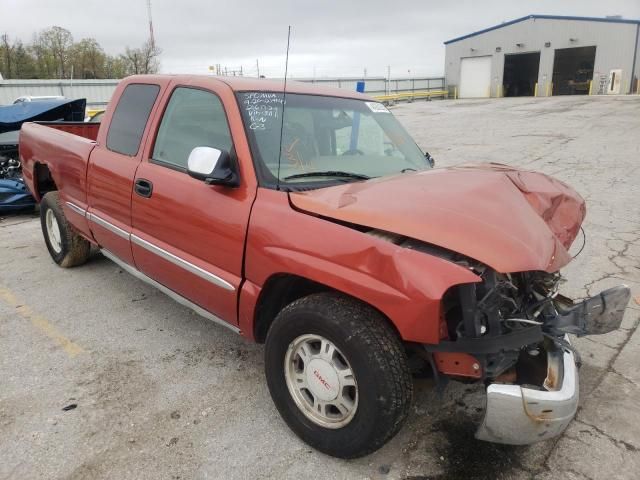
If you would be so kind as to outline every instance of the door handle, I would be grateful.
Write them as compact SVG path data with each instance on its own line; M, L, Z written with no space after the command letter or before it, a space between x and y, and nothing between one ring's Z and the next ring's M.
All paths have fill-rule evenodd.
M147 198L151 197L153 189L153 183L143 178L135 179L134 191L140 196Z

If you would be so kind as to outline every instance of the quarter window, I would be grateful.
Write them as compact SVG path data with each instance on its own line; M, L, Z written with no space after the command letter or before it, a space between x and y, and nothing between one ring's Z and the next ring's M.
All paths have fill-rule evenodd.
M117 105L112 118L107 136L107 148L112 151L126 155L133 156L137 154L150 113L160 89L159 85L141 84L130 84L124 90Z
M207 146L223 150L230 151L232 146L232 140L223 105L217 96L210 92L192 88L180 87L173 92L161 122L154 147L152 156L153 160L186 169L190 152L196 147Z

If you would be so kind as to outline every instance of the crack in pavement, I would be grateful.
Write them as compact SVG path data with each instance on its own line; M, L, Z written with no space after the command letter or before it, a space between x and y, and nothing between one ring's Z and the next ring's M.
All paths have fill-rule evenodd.
M629 443L623 440L617 439L609 434L598 427L583 420L575 419L574 421L576 422L592 428L599 434L605 437L617 445L621 445L628 451L636 452L640 451L640 449ZM576 438L567 434L566 437L575 439ZM591 435L594 433L584 430Z

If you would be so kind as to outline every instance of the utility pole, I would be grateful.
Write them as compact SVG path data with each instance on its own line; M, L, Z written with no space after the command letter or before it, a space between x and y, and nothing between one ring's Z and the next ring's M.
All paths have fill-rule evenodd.
M364 67L364 71L363 78L366 78L367 76L367 69L368 68Z
M154 32L152 19L151 0L147 0L148 20L149 20L150 40L150 45L152 50L155 50L155 45Z
M260 60L256 59L256 65L257 73L257 77L260 78L260 74L259 61Z

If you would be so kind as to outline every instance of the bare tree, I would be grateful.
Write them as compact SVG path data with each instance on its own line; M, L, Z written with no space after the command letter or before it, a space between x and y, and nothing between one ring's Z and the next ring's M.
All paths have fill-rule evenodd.
M39 78L53 78L55 74L55 62L44 40L41 35L35 34L34 33L32 42L28 49L35 62L37 74Z
M70 51L73 44L73 35L67 30L58 26L54 26L41 32L40 36L42 43L49 51L55 63L56 72L59 78L67 78L70 65L69 59L70 55Z
M107 56L105 63L104 78L122 78L127 76L127 69L125 61L121 57L123 56Z
M15 46L10 43L9 37L7 32L0 37L0 58L2 62L0 65L2 69L4 78L8 79L12 78L13 68L13 59Z
M126 48L125 53L113 56L106 54L98 42L92 38L86 38L74 43L72 34L64 28L54 26L33 35L32 43L25 45L17 38L12 42L8 34L0 35L0 71L5 78L70 78L72 71L75 78L121 78L127 75L157 73L160 65L159 58L161 50L148 41L139 48Z
M159 56L162 50L155 46L148 40L141 48L132 49L126 46L125 53L120 58L122 59L126 67L127 74L148 74L157 73L159 69Z
M35 62L31 54L21 41L18 40L14 43L13 64L14 71L13 78L26 79L37 78L37 72Z
M106 60L106 56L102 48L94 38L85 38L73 45L70 50L70 61L74 68L74 76L78 78L85 78L92 79L104 77L104 73Z

